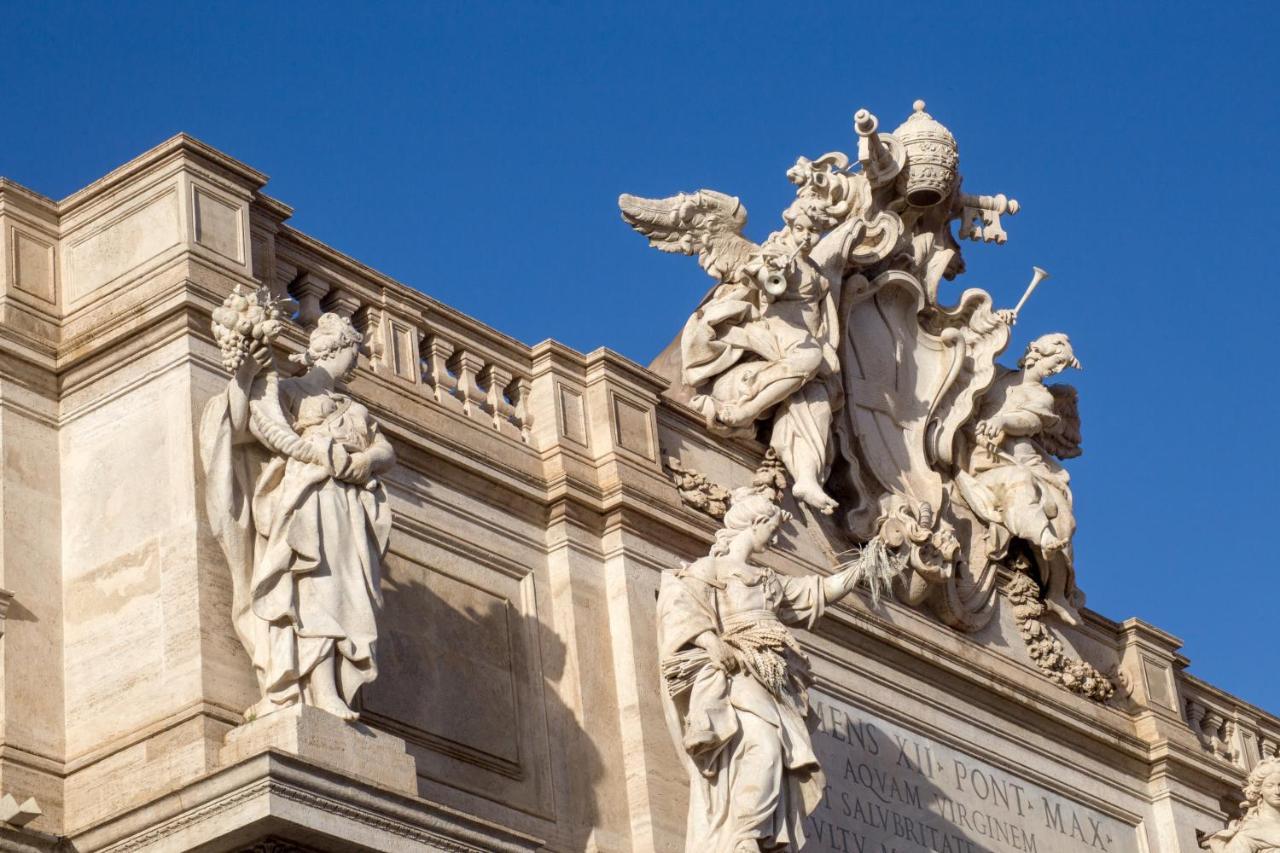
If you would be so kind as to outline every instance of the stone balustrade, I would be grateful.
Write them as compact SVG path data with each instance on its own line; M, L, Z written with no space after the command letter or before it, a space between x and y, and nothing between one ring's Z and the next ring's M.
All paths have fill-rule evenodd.
M416 385L426 400L483 425L512 440L527 444L530 439L531 354L529 348L486 328L419 293L371 271L354 276L337 272L339 262L348 260L306 238L291 242L296 233L285 229L275 234L271 267L255 271L255 277L297 305L292 317L300 332L308 331L325 310L351 318L369 342L369 365L375 374ZM317 248L323 248L328 257L317 257Z
M1280 720L1184 674L1180 679L1183 698L1184 719L1205 752L1230 763L1247 772L1264 758L1273 758L1280 754Z

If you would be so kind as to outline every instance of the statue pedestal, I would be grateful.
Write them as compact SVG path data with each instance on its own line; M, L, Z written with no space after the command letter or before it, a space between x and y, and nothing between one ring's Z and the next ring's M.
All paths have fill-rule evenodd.
M406 753L405 741L359 722L348 723L329 713L308 705L299 704L242 725L228 732L219 754L219 763L225 767L269 750L285 752L344 774L361 777L382 787L417 797L417 772L415 759Z

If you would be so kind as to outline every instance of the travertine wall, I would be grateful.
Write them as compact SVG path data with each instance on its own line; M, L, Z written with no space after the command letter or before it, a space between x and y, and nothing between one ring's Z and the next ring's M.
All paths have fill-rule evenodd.
M660 703L654 612L660 571L704 554L717 523L683 505L662 464L670 456L728 486L744 483L762 458L760 445L711 439L692 412L662 397L664 380L604 349L584 356L551 341L527 348L287 227L289 208L261 193L266 177L187 137L176 137L61 203L0 182L0 586L8 606L0 652L0 793L36 796L45 812L22 843L44 850L60 835L80 850L236 849L268 834L321 848L666 851L682 849L687 776L672 745ZM1125 695L1103 707L1048 682L1031 663L1007 605L981 633L962 636L921 611L857 599L838 607L807 643L819 677L820 747L831 789L811 824L811 849L941 849L944 836L994 850L1194 850L1194 830L1220 827L1223 803L1248 767L1280 743L1280 721L1186 675L1176 639L1140 622L1113 623L1096 615L1066 639L1089 659L1122 675ZM218 752L257 694L248 660L231 630L229 573L205 519L195 426L203 403L226 383L207 315L236 284L292 295L300 308L284 344L296 352L322 309L351 315L374 345L351 388L374 412L395 445L399 464L388 478L395 523L385 574L378 680L363 694L364 723L403 739L419 773L417 799L275 752L224 766ZM813 517L791 506L797 517L771 562L786 573L830 572L834 536Z

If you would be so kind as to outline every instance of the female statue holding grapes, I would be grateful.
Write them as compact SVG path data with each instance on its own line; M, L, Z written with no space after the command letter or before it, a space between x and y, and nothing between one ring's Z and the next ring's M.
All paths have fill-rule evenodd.
M375 649L381 561L387 547L391 523L385 490L377 476L394 462L394 452L365 408L339 389L354 372L362 337L347 319L336 314L321 315L304 354L292 357L308 367L302 376L281 379L275 368L269 342L279 328L278 311L267 297L233 295L214 316L214 326L227 366L234 374L225 391L207 404L201 426L201 448L207 477L206 502L211 523L232 568L233 616L237 633L251 657L262 696L245 714L252 719L298 703L310 704L350 721L358 716L351 706L360 687L376 677Z

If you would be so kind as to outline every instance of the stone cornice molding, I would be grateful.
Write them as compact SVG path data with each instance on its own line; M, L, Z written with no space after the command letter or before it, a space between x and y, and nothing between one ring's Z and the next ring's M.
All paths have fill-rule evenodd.
M87 186L62 199L58 204L59 215L64 217L74 213L93 201L149 173L181 160L189 160L211 169L220 176L250 191L255 191L267 183L268 176L185 133L178 133Z
M376 843L378 849L396 849L407 842L453 853L523 853L539 849L541 840L425 800L385 790L362 781L338 775L296 757L272 750L215 772L143 806L69 834L77 850L125 853L155 849L176 849L171 845L182 842L191 847L225 838L242 837L254 827L271 825L270 835L288 840L290 835L302 829L312 838L322 834L334 842Z

